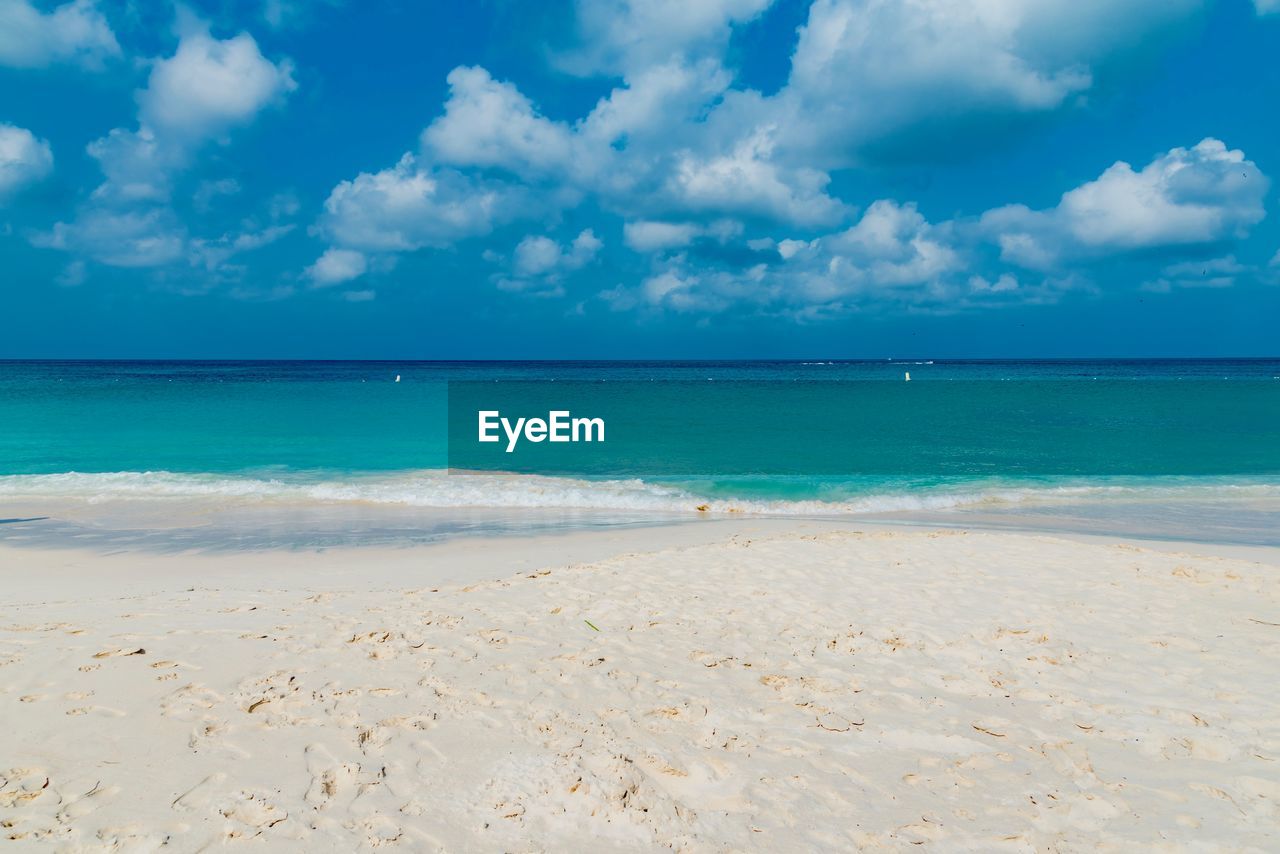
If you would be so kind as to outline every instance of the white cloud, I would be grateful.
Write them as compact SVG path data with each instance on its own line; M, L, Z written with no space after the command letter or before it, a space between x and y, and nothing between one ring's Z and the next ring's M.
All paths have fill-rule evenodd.
M124 203L146 201L162 201L168 198L172 173L178 170L185 160L185 151L179 148L163 145L150 128L142 127L133 132L120 128L112 129L107 135L88 144L86 152L98 162L107 180L94 191L94 198L103 202Z
M40 180L51 172L53 165L52 151L47 141L39 139L29 130L0 122L0 202L7 195L26 185Z
M514 261L514 271L516 275L524 277L540 275L556 268L560 262L562 254L559 244L546 236L530 236L523 239L516 247Z
M789 316L842 313L864 303L896 303L908 305L959 305L976 293L1004 294L1011 290L1012 278L984 283L973 279L965 251L951 223L931 224L913 205L881 200L873 203L852 227L810 240L754 241L752 258L767 258L740 267L691 262L684 254L661 257L656 269L635 288L619 287L598 294L616 311L637 308L683 312L717 312L735 306L786 312Z
M582 197L593 195L610 208L656 217L677 214L743 215L769 218L801 225L830 224L845 215L845 206L825 194L828 175L810 168L781 166L773 160L773 129L763 128L740 138L731 134L707 133L703 120L710 105L723 91L732 77L713 59L690 64L674 60L662 65L638 70L577 122L555 121L543 115L512 83L496 80L482 67L456 67L449 75L450 93L442 113L421 134L422 159L433 166L447 166L465 173L501 170L513 181L536 190L544 210L573 205ZM531 211L517 211L510 219L527 217Z
M847 207L824 192L830 178L826 173L802 167L789 170L783 169L772 159L774 128L764 128L738 143L731 152L704 158L684 151L668 183L669 191L690 210L735 215L754 214L795 224L808 226L830 224L842 218Z
M602 143L634 149L637 145L648 144L665 148L696 143L701 131L699 124L705 116L707 107L728 88L733 76L715 60L707 59L693 64L675 61L636 70L626 77L625 85L614 88L607 97L602 98L577 127L584 138Z
M326 287L349 281L364 275L368 267L366 256L359 251L330 248L311 266L305 272L317 287Z
M178 18L180 37L174 56L153 61L146 87L137 92L138 125L135 130L117 128L86 146L88 154L100 163L105 179L71 222L62 222L32 240L37 245L83 254L103 264L127 267L158 267L185 259L214 273L233 255L279 239L294 226L275 222L265 229L246 224L246 232L210 239L190 238L169 203L174 177L189 167L202 145L253 119L255 115L295 88L288 59L274 63L263 56L252 36L245 33L221 41L212 37L207 26L180 8ZM202 184L193 197L198 210L206 207L215 195L239 191L235 181Z
M588 228L583 230L574 240L571 246L570 256L575 266L581 266L593 259L598 252L603 246L603 241L596 236L593 230Z
M183 138L201 139L220 135L233 127L249 122L264 108L296 89L289 59L274 63L264 57L253 37L246 32L222 41L214 38L201 26L183 35L174 55L154 63L146 88L138 94L140 122L160 134Z
M666 271L645 280L640 287L648 302L652 304L659 304L666 301L677 307L683 307L690 304L689 291L698 283L697 276L683 275L671 271Z
M651 220L641 220L624 223L624 243L635 251L643 253L663 252L687 247L700 240L709 239L724 244L740 236L743 231L743 224L733 219L721 219L706 224L695 222L670 222ZM747 242L753 250L774 247L772 240L752 240Z
M853 304L876 295L914 305L1053 298L1080 259L1184 240L1198 230L1230 240L1261 218L1261 195L1231 186L1230 168L1254 168L1202 147L1169 155L1173 160L1125 175L1119 165L1045 212L1012 205L976 218L930 224L913 205L882 199L845 230L857 210L832 193L831 170L859 167L884 156L905 156L923 138L933 151L951 148L952 135L1007 133L1010 117L1040 114L1079 105L1129 50L1152 43L1169 26L1193 16L1200 0L815 0L796 43L787 82L774 94L757 92L738 83L726 56L734 29L761 15L769 0L714 0L707 2L581 2L577 6L578 48L552 57L561 69L621 79L585 116L548 116L516 85L475 66L454 68L443 112L422 131L418 153L390 169L361 175L334 188L319 229L335 248L384 253L447 247L507 223L542 219L545 228L580 200L624 219L623 242L653 256L647 283L608 290L611 304L707 310L741 301L811 308ZM568 250L551 237L533 234L516 247L498 284L509 289L554 291ZM969 269L999 254L1005 266L1056 272L1042 280L1001 269ZM1140 223L1126 206L1155 211Z
M564 67L582 73L602 71L622 73L665 63L671 59L706 52L721 53L733 26L753 19L769 6L772 0L625 0L578 0L575 13L582 47L560 58Z
M629 222L624 225L624 241L627 246L638 252L650 252L685 247L691 244L702 232L701 225L694 223L674 223L642 220L634 222Z
M169 196L171 176L187 167L199 147L210 139L220 137L234 127L248 123L256 114L295 88L288 59L273 63L262 55L252 37L244 33L226 40L213 39L204 24L180 15L185 31L173 56L155 61L146 87L137 92L139 127L134 131L118 128L88 145L88 153L98 161L107 179L94 196L105 204L164 200Z
M443 247L465 238L486 234L498 223L512 217L525 206L524 192L501 185L477 181L451 170L433 170L421 167L411 155L405 155L395 167L375 173L362 173L352 180L342 182L335 187L325 203L320 229L339 246L369 251L409 251L427 247Z
M939 129L950 123L989 115L1044 112L1062 107L1093 87L1094 67L1120 51L1141 45L1162 27L1190 15L1200 4L1199 0L1035 0L984 0L815 0L800 34L786 88L767 105L780 125L788 130L781 147L821 167L849 164L868 146L921 126Z
M574 167L575 138L567 127L539 115L529 100L511 84L494 80L485 69L477 67L457 67L448 75L450 94L443 115L431 123L422 134L422 144L436 162L456 166L499 167L527 176L563 172Z
M1228 149L1222 142L1209 138L1189 149L1176 147L1137 171L1121 160L1110 167L1097 179L1064 193L1057 207L1039 212L1017 204L984 213L980 228L1000 245L1003 260L1032 269L1048 269L1064 260L1141 249L1202 244L1241 238L1266 215L1263 203L1270 181L1241 151Z
M1210 138L1191 148L1176 148L1158 156L1140 170L1118 162L1094 180L1066 192L1056 207L1037 212L1019 204L991 210L979 217L931 223L913 204L884 199L875 202L847 229L807 239L747 239L745 244L769 260L741 267L691 262L684 254L656 256L655 270L636 287L620 286L599 295L616 310L639 308L707 312L738 306L807 320L855 311L868 305L894 305L920 311L949 311L996 303L1052 303L1069 289L1094 289L1093 274L1100 263L1121 261L1155 271L1140 287L1156 291L1194 287L1227 287L1257 269L1222 251L1222 246L1241 239L1263 218L1268 179L1240 152ZM629 244L676 250L691 244L698 229L658 222L633 234L623 231ZM1177 251L1180 261L1153 262L1160 252Z
M953 247L946 228L932 225L921 215L914 204L900 205L888 199L872 203L855 226L825 241L840 263L850 268L851 280L863 279L876 287L889 287L926 284L938 281L941 277L959 271L963 267L958 251Z
M1257 14L1264 15L1280 12L1280 0L1254 0Z
M994 282L981 275L974 275L969 280L970 289L976 293L988 293L992 294L1013 292L1019 288L1019 283L1016 277L1008 273L1002 273Z
M117 212L100 208L88 208L72 223L58 223L48 232L35 235L31 240L35 246L84 253L107 265L131 268L159 266L181 260L186 252L186 232L168 210L159 208L141 212Z
M58 6L48 13L42 13L27 0L0 0L0 64L20 68L40 68L59 62L76 62L87 67L98 67L105 58L120 56L120 48L109 25L92 0L78 0Z
M496 275L493 280L502 290L531 292L542 296L562 293L561 282L565 274L581 269L595 259L604 244L591 229L584 229L566 246L545 235L529 235L522 239L514 250L510 275Z
M1238 150L1228 150L1222 142L1209 137L1190 149L1176 148L1157 158L1136 174L1128 163L1118 162L1096 180L1064 194L1059 208L1074 236L1085 245L1129 248L1205 242L1243 235L1266 215L1262 203L1269 183L1255 165Z
M617 287L597 294L616 312L640 308L650 311L670 310L679 313L712 313L722 311L732 305L766 304L778 298L781 278L762 264L739 270L691 270L682 255L669 260L663 269L646 278L635 288Z

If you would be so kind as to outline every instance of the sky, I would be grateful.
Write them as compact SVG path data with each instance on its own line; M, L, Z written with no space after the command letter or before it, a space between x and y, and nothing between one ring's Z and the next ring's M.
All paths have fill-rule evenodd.
M1280 0L608 0L447 3L366 0L216 0L178 4L129 0L0 0L0 358L386 358L390 359L1218 356L1280 356L1280 63Z

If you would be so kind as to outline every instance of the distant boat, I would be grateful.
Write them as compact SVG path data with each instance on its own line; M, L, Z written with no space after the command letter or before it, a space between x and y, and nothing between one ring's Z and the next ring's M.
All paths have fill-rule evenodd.
M911 377L909 372L904 372L904 381L908 382L911 381Z
M401 381L401 375L396 375L394 382L398 383Z

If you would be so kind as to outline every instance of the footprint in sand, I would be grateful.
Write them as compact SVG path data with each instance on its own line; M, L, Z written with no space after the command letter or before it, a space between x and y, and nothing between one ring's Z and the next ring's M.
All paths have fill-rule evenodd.
M183 811L199 810L208 807L226 779L227 775L223 772L217 772L206 777L182 794L171 803L171 807L176 810Z
M47 772L42 768L28 767L17 767L0 772L0 808L10 808L29 803L45 797L60 797L50 787L51 780Z
M99 782L94 784L92 788L81 794L66 799L66 806L59 812L57 817L59 821L64 823L81 818L88 815L109 802L120 792L120 787L113 785L103 785Z
M288 819L287 811L271 803L265 795L242 790L223 800L217 810L226 818L256 829L266 829L274 827Z
M305 749L305 760L310 782L304 796L304 801L316 809L321 810L328 808L336 799L354 796L355 785L359 772L359 766L349 763L340 763L324 745L312 744Z
M130 648L116 648L102 651L93 655L93 658L100 659L116 657L139 656L147 654L145 648L137 647Z
M226 701L225 697L217 692L199 683L192 683L175 690L161 699L160 710L162 715L180 720L192 720L205 717L205 713Z
M86 706L70 709L64 713L69 716L76 716L93 715L101 717L119 718L126 715L125 711L113 708L102 706Z
M206 716L194 727L188 739L188 746L194 753L223 754L236 758L246 758L250 756L249 752L226 740L226 735L230 732L230 728L226 722L211 716Z

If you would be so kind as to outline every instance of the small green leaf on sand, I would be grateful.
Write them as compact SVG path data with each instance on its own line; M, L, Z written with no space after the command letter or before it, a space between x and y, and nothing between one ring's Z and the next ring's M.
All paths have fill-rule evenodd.
M584 620L587 626L588 626L595 631L599 632L601 630L596 626L592 622L588 620Z

